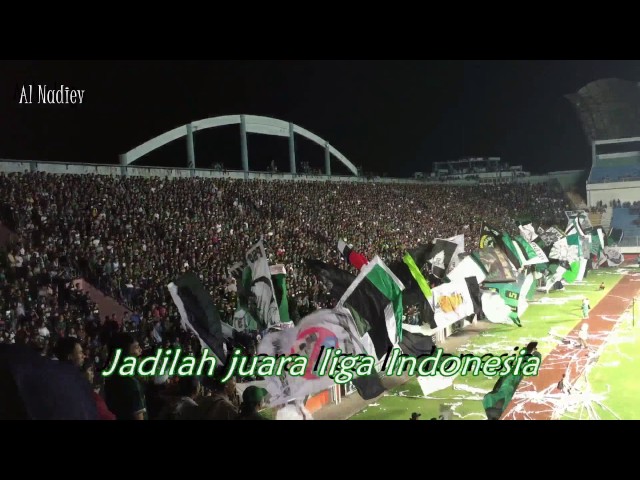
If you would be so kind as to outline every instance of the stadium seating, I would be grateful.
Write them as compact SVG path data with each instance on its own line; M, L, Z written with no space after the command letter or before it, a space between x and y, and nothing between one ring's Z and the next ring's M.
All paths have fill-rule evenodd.
M623 230L625 238L630 239L628 238L640 237L640 225L634 224L634 221L640 219L639 215L631 213L631 209L627 208L613 208L613 216L611 226L614 228L618 228Z
M627 180L640 180L640 166L636 165L625 165L623 166L618 166L604 167L598 166L593 168L589 179L589 183L598 183L615 182Z

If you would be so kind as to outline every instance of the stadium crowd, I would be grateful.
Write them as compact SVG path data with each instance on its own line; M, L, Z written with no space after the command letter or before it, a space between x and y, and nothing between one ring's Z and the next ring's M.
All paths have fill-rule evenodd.
M98 372L110 358L108 344L119 338L124 348L139 349L143 355L158 346L182 345L187 352L197 348L194 338L180 328L179 315L165 286L187 270L196 272L212 294L224 321L231 322L236 306L236 284L229 274L229 266L244 259L245 252L262 236L272 264L285 264L293 321L330 302L322 284L305 268L304 259L318 259L347 267L335 246L340 237L368 256L380 255L386 262L399 258L405 249L435 239L465 234L466 247L478 245L482 222L517 234L515 219L528 217L547 225L565 222L564 210L570 209L558 185L526 183L470 186L403 184L273 181L218 179L175 179L26 173L0 175L1 221L18 235L19 241L8 245L0 257L0 342L33 344L44 355L76 362L100 389ZM231 418L238 414L254 417L261 400L259 393L249 394L244 406L220 385L206 385L211 393L204 403L200 400L203 386L194 381L151 380L142 394L130 385L111 386L121 398L136 397L145 407L144 419L186 415L192 404L209 405L200 418ZM131 316L105 318L71 280L82 277L132 310ZM107 384L102 416L131 417L131 403L115 401ZM172 398L170 414L166 413L167 398Z

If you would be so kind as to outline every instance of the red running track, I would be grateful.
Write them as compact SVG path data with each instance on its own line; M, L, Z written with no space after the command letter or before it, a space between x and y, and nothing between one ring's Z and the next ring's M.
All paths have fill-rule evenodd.
M560 393L557 386L565 372L571 383L581 376L587 364L588 354L587 349L579 349L574 346L561 343L544 358L537 376L523 379L518 388L514 397L525 392L538 392L539 396L518 402L512 401L502 415L501 420L548 420L552 419L554 404L551 399L545 401L543 392ZM607 341L619 318L631 304L640 287L638 280L626 274L611 290L589 313L589 318L578 323L565 338L577 343L579 332L583 323L587 323L589 336L587 344L591 350L596 350Z

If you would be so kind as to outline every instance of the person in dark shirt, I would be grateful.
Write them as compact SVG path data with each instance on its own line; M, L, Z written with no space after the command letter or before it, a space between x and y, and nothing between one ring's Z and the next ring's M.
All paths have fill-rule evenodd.
M134 376L122 376L115 373L105 378L105 400L109 410L115 414L117 420L148 420L148 417L144 392L141 382ZM117 349L123 349L123 356L132 356L139 357L141 354L141 349L137 340L129 334L123 333L115 335L112 340L110 352L110 357L114 356ZM107 363L107 365L111 364L111 357Z
M145 401L147 408L147 414L149 419L152 420L160 419L161 414L167 408L168 402L167 398L168 394L168 376L159 376L151 377L145 382L143 382L143 386L145 394Z
M240 420L267 420L258 411L264 406L264 400L268 393L266 389L257 387L252 385L245 389L242 396L242 404L237 419Z
M59 339L55 346L54 353L57 359L60 361L71 363L80 369L83 365L85 361L85 355L80 340L73 337L64 337Z

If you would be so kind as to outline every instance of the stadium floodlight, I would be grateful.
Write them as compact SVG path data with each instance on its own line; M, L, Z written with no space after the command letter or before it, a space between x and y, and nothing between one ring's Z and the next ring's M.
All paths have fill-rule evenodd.
M594 81L583 87L576 93L570 94L565 96L572 104L576 110L589 144L601 140L607 140L625 138L640 137L640 88L638 83L613 78Z

